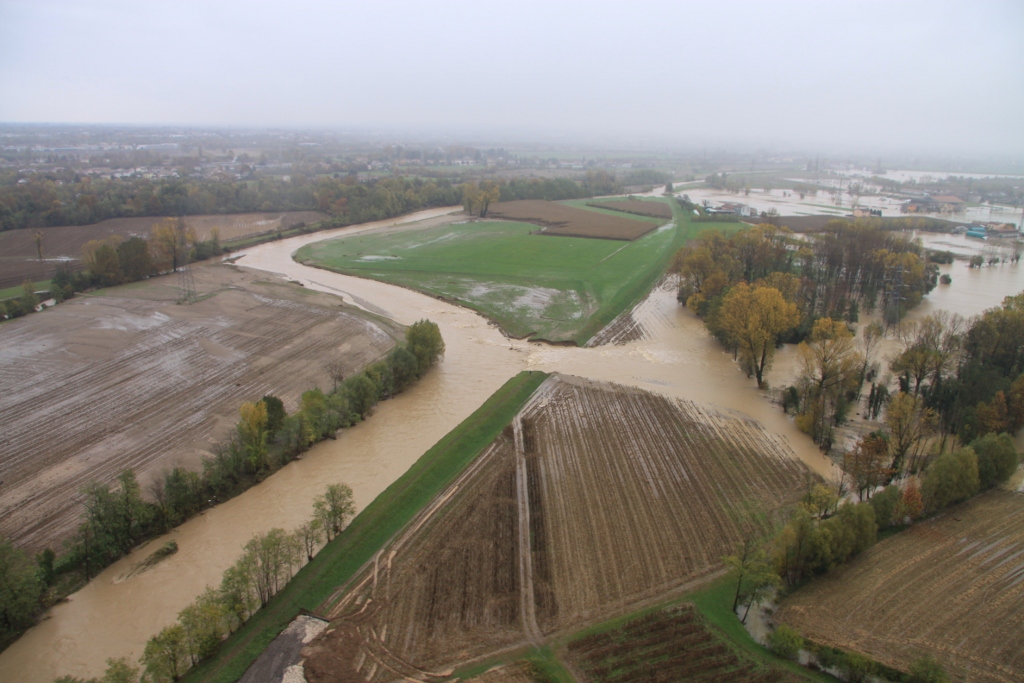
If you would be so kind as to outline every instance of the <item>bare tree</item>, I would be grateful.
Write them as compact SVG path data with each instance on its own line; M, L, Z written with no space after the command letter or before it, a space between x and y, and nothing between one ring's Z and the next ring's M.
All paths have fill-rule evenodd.
M344 366L340 359L336 359L325 363L324 367L329 376L333 381L333 391L337 391L338 384L345 379Z

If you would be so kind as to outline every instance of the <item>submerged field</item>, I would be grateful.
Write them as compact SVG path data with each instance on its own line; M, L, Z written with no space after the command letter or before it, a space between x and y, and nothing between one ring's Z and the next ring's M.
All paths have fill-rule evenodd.
M682 594L721 573L722 559L746 533L769 528L774 513L798 499L808 472L754 421L636 389L561 376L549 377L507 427L474 462L356 575L318 608L333 624L311 647L305 670L308 682L448 678L456 666L560 639L582 628ZM719 673L750 673L754 681L761 675L730 656L720 660ZM729 654L698 648L689 659ZM709 643L698 635L694 645Z
M388 351L401 332L395 324L338 304L337 299L227 264L195 267L195 283L202 300L189 306L177 306L177 276L165 276L100 291L97 295L78 296L50 310L3 323L0 328L0 412L4 417L4 437L0 442L0 476L4 491L0 506L0 534L31 550L57 549L78 523L80 488L89 481L111 482L123 468L134 467L145 486L149 476L177 464L197 467L200 455L235 428L239 403L271 393L280 396L293 411L302 392L316 385L330 388L324 362L340 359L347 376Z
M993 490L876 545L853 563L799 590L784 601L776 617L819 643L863 653L885 664L904 670L918 658L930 654L942 663L955 681L1006 683L1023 680L1024 652L1020 639L1024 634L1024 494Z
M683 230L671 224L631 242L536 235L537 226L525 223L497 221L478 221L411 231L371 234L318 242L299 249L295 258L307 264L405 286L459 302L495 320L508 335L519 338L528 336L551 341L571 341L582 344L643 296L658 279L683 238Z

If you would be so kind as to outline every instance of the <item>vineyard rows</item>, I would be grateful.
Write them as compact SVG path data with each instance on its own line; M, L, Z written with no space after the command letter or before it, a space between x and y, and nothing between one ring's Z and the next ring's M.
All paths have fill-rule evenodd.
M568 658L578 672L583 674L583 683L684 683L786 683L799 680L781 669L767 669L743 660L708 626L693 605L685 604L676 607L654 612L629 622L620 628L591 635L570 643L567 648Z
M315 683L308 671L326 671L328 660L369 682L442 676L454 666L527 645L540 645L550 636L633 609L643 601L681 589L690 582L715 575L721 568L721 559L748 530L768 530L772 512L798 498L804 487L805 468L755 422L636 389L555 375L545 381L516 418L471 466L345 586L340 587L320 609L332 620L332 629L315 641L306 678ZM689 649L669 670L681 676L695 675L691 665L743 676L740 681L776 681L743 664L686 611L664 623L644 622L642 637L635 642L592 642L609 674L640 648L650 658L673 658L678 647Z

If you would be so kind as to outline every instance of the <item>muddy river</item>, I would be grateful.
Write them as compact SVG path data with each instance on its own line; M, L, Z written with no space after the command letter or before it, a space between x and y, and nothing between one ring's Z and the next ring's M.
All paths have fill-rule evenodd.
M738 370L731 357L714 343L696 318L677 305L672 288L657 289L635 312L650 337L624 345L589 348L557 347L508 339L477 313L402 288L318 270L295 263L290 254L306 243L369 230L422 227L440 221L451 209L437 209L399 219L293 238L251 248L237 263L268 271L343 297L348 302L408 324L425 317L438 322L448 350L441 364L408 392L379 406L371 419L310 450L303 459L289 465L252 490L192 520L119 561L50 614L0 656L0 680L50 683L58 675L92 676L101 674L107 657L139 657L148 638L175 620L177 613L209 585L218 585L222 572L235 561L243 545L252 535L275 527L294 528L311 516L313 499L330 482L350 484L361 509L407 469L426 450L473 411L505 381L521 370L555 371L626 384L743 413L761 421L765 428L781 437L812 470L829 477L833 465ZM969 273L964 263L953 264L953 286L935 292L921 312L944 306L965 314L977 312L1022 289L1023 266L996 266ZM179 552L148 571L124 579L133 566L170 538L177 540Z

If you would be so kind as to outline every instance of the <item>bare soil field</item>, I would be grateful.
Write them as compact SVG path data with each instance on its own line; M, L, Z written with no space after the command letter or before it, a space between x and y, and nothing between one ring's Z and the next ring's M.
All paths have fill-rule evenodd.
M311 644L305 670L309 683L445 678L459 665L548 640L691 587L694 582L720 574L722 559L747 530L768 528L773 511L796 500L805 486L806 469L755 422L632 388L555 375L546 380L515 419L473 464L365 567L318 609L332 621L330 629Z
M601 201L587 202L588 206L643 216L669 220L673 218L672 207L664 202L657 201L627 200L609 201Z
M317 641L304 669L309 683L328 681L386 681L398 676L415 677L450 674L449 663L478 657L523 641L518 543L517 487L513 440L507 429L450 489L423 513L353 581L353 585L341 600L325 611L331 619L341 618L321 640ZM352 678L338 677L338 672L350 669ZM339 657L338 652L354 652L354 656Z
M537 234L632 241L659 227L660 223L634 218L621 217L595 211L591 211L544 200L518 200L491 205L487 216L536 224L545 228Z
M538 676L533 666L527 662L515 662L510 664L491 669L481 675L470 679L476 683L546 683L547 677Z
M1024 681L1024 553L1024 494L993 490L881 542L851 564L799 590L785 600L775 617L818 643L863 653L894 668L907 670L912 661L930 654L944 665L955 681L1006 683Z
M209 264L193 269L200 302L187 306L177 305L177 276L164 276L77 297L47 311L0 323L0 412L4 417L4 432L0 439L0 533L27 549L58 548L78 522L80 486L92 480L110 483L123 468L134 467L144 487L151 476L175 464L198 466L200 455L234 429L239 403L273 393L293 411L302 392L315 385L330 388L324 364L333 358L343 361L346 376L389 351L400 332L395 325L341 304L339 299L227 264Z
M705 620L691 603L657 611L631 621L619 628L594 634L573 642L567 646L567 658L580 675L580 683L785 683L802 680L781 669L770 669L739 656Z
M789 451L753 420L723 414L709 407L621 386L557 377L548 380L520 414L528 475L533 568L537 624L543 633L557 632L581 623L608 617L719 571L722 557L730 552L746 531L770 529L772 513L796 501L804 488L808 471Z
M80 267L81 249L86 242L116 235L126 239L133 236L147 237L152 226L165 219L157 216L109 219L96 224L77 226L62 226L41 228L43 235L43 263L39 262L32 229L0 231L0 289L18 285L26 279L42 280L51 278L60 262L69 262L76 267ZM201 240L209 239L214 228L218 229L221 242L238 238L286 229L298 223L312 224L326 219L327 215L314 211L186 216L186 224L194 229Z

